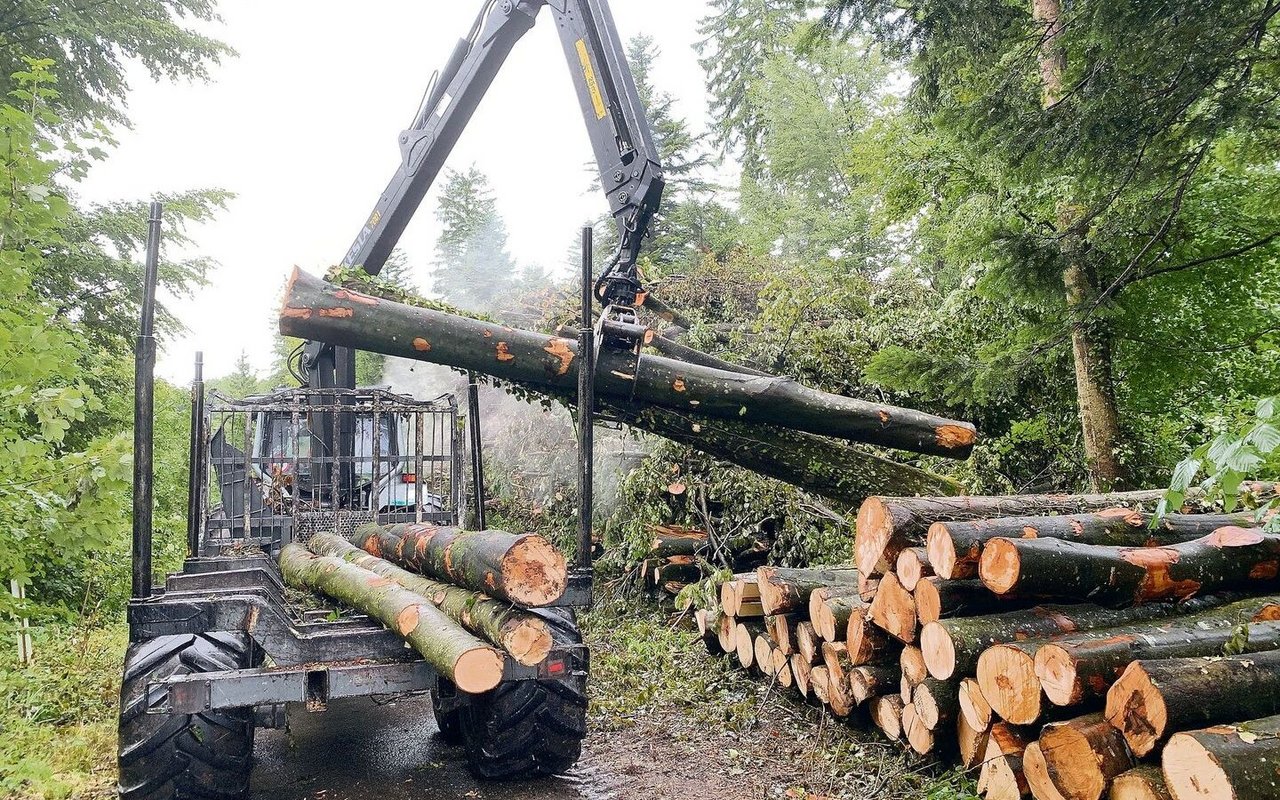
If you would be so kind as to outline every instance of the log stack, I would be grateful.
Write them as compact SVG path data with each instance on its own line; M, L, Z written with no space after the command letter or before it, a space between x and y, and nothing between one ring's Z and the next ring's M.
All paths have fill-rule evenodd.
M946 498L870 498L859 511L854 566L804 569L759 568L722 584L719 606L698 611L713 636L703 638L712 653L725 651L735 635L752 636L751 659L739 662L825 707L837 718L866 721L920 755L955 759L975 774L981 795L994 800L1097 800L1280 797L1280 608L1280 533L1268 532L1252 513L1223 514L1194 503L1156 520L1151 513L1161 491L1106 494ZM1275 485L1257 483L1244 488L1255 500L1274 496ZM768 654L769 669L756 666Z
M567 560L543 537L494 531L471 532L428 525L365 526L358 529L349 540L329 533L315 534L305 545L289 544L280 551L281 572L289 586L322 594L376 619L398 635L440 674L466 693L480 693L496 688L505 672L507 658L527 667L545 662L556 642L545 618L527 609L552 605L563 595L567 584Z

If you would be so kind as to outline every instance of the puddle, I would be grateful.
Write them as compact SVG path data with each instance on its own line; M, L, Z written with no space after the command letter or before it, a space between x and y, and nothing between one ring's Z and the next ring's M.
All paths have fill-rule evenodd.
M499 783L477 781L467 772L460 749L446 745L438 736L428 697L405 698L381 705L367 697L335 702L325 712L308 714L300 710L290 715L290 730L258 730L252 790L253 800L437 800L620 800L611 776L590 751L570 774L531 782Z

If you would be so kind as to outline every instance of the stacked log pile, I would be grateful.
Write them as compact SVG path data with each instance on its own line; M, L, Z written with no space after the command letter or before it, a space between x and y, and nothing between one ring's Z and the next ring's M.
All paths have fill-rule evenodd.
M328 533L315 534L306 544L287 544L279 554L282 573L288 585L325 595L378 620L400 636L439 673L467 693L481 693L496 687L505 673L507 658L530 668L543 663L556 645L550 625L534 609L556 603L567 587L566 559L543 537L494 531L465 532L460 529L427 525L365 526L355 531L350 540Z
M1192 506L1154 520L1152 512L1160 491L1097 495L942 498L869 498L859 511L854 566L799 569L763 567L722 584L719 605L696 613L705 646L825 707L836 717L866 721L917 754L956 760L975 774L981 795L994 800L1097 800L1280 797L1280 604L1280 534L1267 532L1252 513L1223 514ZM1275 495L1272 484L1245 487L1257 500Z
M650 528L651 537L647 550L636 566L636 573L641 583L650 593L673 599L689 585L704 580L718 570L726 567L735 572L752 569L766 562L771 545L769 540L752 535L742 535L723 540L710 536L707 531L674 525L655 525Z

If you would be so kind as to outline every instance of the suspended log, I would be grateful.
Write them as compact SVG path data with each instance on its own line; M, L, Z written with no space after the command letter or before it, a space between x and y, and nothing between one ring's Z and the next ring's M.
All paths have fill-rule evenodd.
M873 722L884 734L891 741L899 741L902 737L902 713L904 704L900 696L896 692L872 699L869 706L869 713Z
M921 578L933 575L933 570L930 563L926 547L911 547L903 550L897 557L894 571L903 587L908 591L913 591L917 583Z
M1240 719L1260 718L1280 713L1280 649L1246 655L1140 660L1130 663L1107 693L1105 714L1108 721L1122 733L1131 750L1140 757L1150 754L1172 733Z
M980 581L972 580L954 581L933 577L926 577L917 582L913 593L919 624L924 625L942 618L979 616L984 614L1005 613L1029 605L1030 601L1012 597L1004 597L994 594Z
M986 730L993 723L993 711L982 692L976 679L971 677L962 678L957 691L957 699L960 712L969 726L975 730Z
M1170 792L1176 800L1190 800L1200 798L1208 800L1267 800L1280 796L1280 772L1276 769L1280 761L1280 716L1272 716L1232 725L1222 725L1196 731L1178 733L1171 737L1162 754L1163 772Z
M907 547L926 545L927 533L932 524L939 521L959 521L1000 517L1088 512L1121 506L1154 506L1164 494L1161 490L1093 495L1032 495L937 497L896 497L872 496L863 501L856 518L855 565L866 575L881 574L894 565L900 552Z
M1057 706L1076 706L1091 701L1100 701L1129 662L1136 660L1216 655L1229 643L1243 652L1259 652L1280 648L1280 622L1252 622L1242 629L1242 623L1247 623L1260 602L1246 601L1180 619L1168 619L1158 628L1140 623L1062 637L1043 644L1036 652L1035 670L1047 698Z
M395 582L407 590L427 599L463 628L501 648L521 664L528 666L541 664L555 644L552 631L545 619L535 614L492 599L480 593L432 580L407 571L357 548L341 537L327 533L317 533L307 542L308 548L318 555L336 557Z
M855 704L862 705L874 697L891 692L899 679L900 672L893 667L884 665L864 665L851 667L848 675L851 696Z
M856 585L857 573L854 568L820 568L806 569L765 566L757 569L757 581L762 605L766 614L775 614L806 611L811 591L837 585Z
M932 731L936 730L945 725L950 726L959 714L958 688L956 683L926 677L922 682L915 686L912 697L918 716L925 727Z
M1162 603L1123 609L1109 609L1088 604L1070 605L1046 605L1003 614L980 617L948 619L929 623L921 630L921 646L931 675L940 679L974 674L981 651L996 644L1048 637L1168 617L1181 613L1193 613L1214 608L1235 598L1230 596L1206 596L1182 603Z
M772 424L792 429L934 455L966 458L977 439L972 425L927 414L816 391L787 378L748 375L645 354L638 356L605 348L599 354L596 388L600 396L683 411L694 408L703 416ZM577 342L363 295L295 270L287 287L279 324L284 335L450 366L565 394L577 387Z
M280 566L287 585L320 593L345 604L379 621L404 639L430 665L464 692L479 693L493 689L501 680L504 669L504 658L501 652L466 631L429 601L386 578L338 558L314 555L299 545L289 544L280 553Z
M847 625L846 636L847 652L853 664L858 665L880 663L892 657L901 645L890 637L870 619L867 607L853 610Z
M1110 787L1109 800L1174 800L1167 788L1163 774L1157 765L1144 764L1133 768L1116 777Z
M467 532L457 528L409 524L386 527L371 524L360 527L352 536L353 544L375 556L389 560L401 567L526 607L545 606L560 599L567 585L566 559L543 537L535 535L516 535L500 531Z
M1100 800L1114 778L1133 767L1136 763L1119 732L1107 722L1101 713L1094 713L1064 722L1050 723L1042 729L1038 743L1045 763L1047 777L1059 794L1067 800ZM1037 788L1032 776L1027 774L1034 793Z
M963 521L939 521L930 526L927 536L928 557L938 576L954 580L975 577L978 573L981 551L985 543L995 538L1054 538L1095 545L1140 547L1175 544L1201 538L1224 526L1252 526L1251 514L1168 514L1152 529L1153 516L1124 506L1091 513L1050 516L1025 516Z
M1027 725L1039 719L1043 710L1041 684L1035 669L1035 655L1041 640L1031 640L1024 642L1012 642L995 645L984 651L977 662L976 678L983 695L995 713L1012 724Z
M1023 770L1023 757L1032 737L1029 731L1003 723L997 723L991 728L979 778L978 787L988 800L1019 800L1029 792Z
M980 563L981 580L995 593L1050 598L1085 598L1092 602L1123 604L1185 598L1203 592L1235 588L1263 590L1280 586L1280 535L1265 534L1261 530L1227 526L1196 540L1167 546L1144 548L1119 548L1075 543L1056 539L991 539L984 547Z
M910 644L916 640L918 628L918 620L913 596L903 588L895 575L889 574L882 579L875 597L868 608L868 618L883 630L905 644Z

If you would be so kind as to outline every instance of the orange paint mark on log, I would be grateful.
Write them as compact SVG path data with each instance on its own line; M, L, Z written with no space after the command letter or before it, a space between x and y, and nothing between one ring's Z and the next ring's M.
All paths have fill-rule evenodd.
M1275 621L1280 621L1280 604L1267 604L1254 615L1251 622Z
M1046 618L1050 619L1058 628L1061 633L1072 633L1077 631L1077 627L1073 620L1060 613L1051 610L1046 613Z
M342 300L347 300L369 306L375 306L379 305L381 301L377 298L349 289L339 289L333 295L335 299Z
M946 424L935 429L937 443L941 446L947 448L958 448L972 445L976 440L976 432L968 427Z
M1215 530L1204 539L1205 543L1217 547L1236 547L1257 544L1263 541L1264 537L1259 529L1252 529L1235 526L1225 526Z
M418 337L413 340L412 344L415 349L421 352L429 352L431 349L431 344L424 338Z
M396 624L397 630L401 636L406 636L418 627L420 612L417 604L407 606L397 615Z
M1070 526L1074 534L1078 536L1083 534L1084 528L1082 523L1078 520L1071 520Z
M482 334L484 338L492 338L493 334L491 330L485 329Z
M1178 563L1180 556L1178 551L1168 548L1135 548L1122 550L1119 555L1124 561L1144 569L1146 573L1138 588L1136 598L1141 599L1153 599L1173 597L1184 598L1194 594L1201 588L1201 582L1194 580L1174 580L1170 573L1171 566Z
M878 413L879 418L882 424L887 424L890 420L890 414L885 410L881 409Z
M686 385L682 377L677 377L673 384L673 388L676 392L680 392L682 393L686 391Z
M645 345L650 345L656 336L656 332L651 329L646 329L644 335L643 340Z
M501 341L497 343L496 352L496 359L501 362L506 362L514 360L515 356L510 353L507 342Z
M1280 562L1274 559L1256 563L1251 569L1248 576L1252 580L1273 580L1280 572Z
M309 308L302 308L287 306L282 311L282 316L286 318L291 318L307 320L311 318L313 311Z
M1038 529L1032 526L1024 526L1022 530L1022 534L1021 538L1028 539L1034 539L1039 537Z
M330 309L319 309L319 316L323 318L331 318L346 319L354 316L354 310L347 307L339 307Z
M558 376L564 376L569 370L575 355L570 346L570 340L557 337L550 339L548 343L543 349L560 362L554 373Z
M485 573L484 582L487 587L491 589L496 589L496 579L495 574L491 571Z
M367 585L371 588L379 588L384 587L393 583L390 579L380 576L374 576L367 581Z
M1167 569L1169 565L1179 563L1180 555L1178 551L1168 548L1127 548L1120 551L1120 557L1128 563L1148 569L1158 568L1162 567Z

